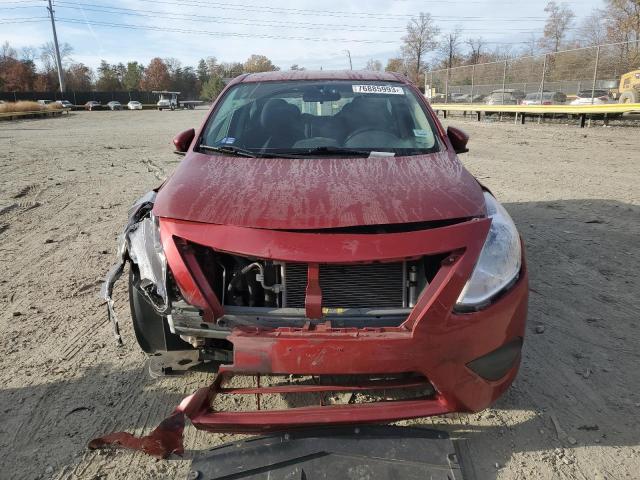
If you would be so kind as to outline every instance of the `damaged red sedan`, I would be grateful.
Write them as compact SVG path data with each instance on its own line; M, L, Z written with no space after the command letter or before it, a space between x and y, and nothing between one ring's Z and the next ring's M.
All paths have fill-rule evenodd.
M523 249L516 227L504 208L462 165L456 155L466 151L467 136L457 128L444 129L419 90L399 74L372 72L302 72L253 73L235 78L220 95L201 128L180 133L173 141L185 159L157 192L151 192L134 206L120 246L121 262L110 274L104 294L113 317L112 286L128 260L130 264L130 301L135 330L141 349L151 354L172 350L197 349L203 359L221 362L215 383L187 398L179 409L198 428L219 432L259 432L303 426L388 421L486 408L510 386L518 369L527 313L528 285ZM212 404L219 394L325 393L332 392L402 392L402 398L383 398L376 401L299 407L293 410L218 411ZM234 375L283 376L283 382L243 389L225 386ZM311 382L290 381L297 375L313 378Z

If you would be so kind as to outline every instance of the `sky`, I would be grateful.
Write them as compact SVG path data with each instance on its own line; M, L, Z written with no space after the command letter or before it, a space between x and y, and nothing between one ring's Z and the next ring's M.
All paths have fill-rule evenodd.
M147 64L152 57L175 57L185 65L196 65L200 58L214 56L220 61L243 61L252 54L264 54L284 70L295 64L311 69L349 69L348 50L351 55L354 70L364 68L368 59L378 59L385 65L388 58L398 55L407 22L420 12L430 13L444 35L459 26L463 38L480 36L492 47L500 46L520 49L533 35L541 37L544 25L546 0L347 0L219 0L53 0L58 39L73 46L73 60L96 68L102 59L110 63L137 61ZM0 0L0 44L8 41L14 48L37 47L52 39L52 31L46 8L47 0ZM576 13L578 22L594 8L601 7L602 0L575 0L566 2Z

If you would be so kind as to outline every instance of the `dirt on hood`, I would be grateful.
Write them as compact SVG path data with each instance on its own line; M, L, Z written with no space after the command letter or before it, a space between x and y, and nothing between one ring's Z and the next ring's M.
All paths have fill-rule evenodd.
M477 182L454 156L444 151L435 154L406 157L284 159L280 158L247 158L190 153L159 192L154 209L157 216L197 222L270 229L321 229L356 226L410 223L482 216L485 211L484 198Z

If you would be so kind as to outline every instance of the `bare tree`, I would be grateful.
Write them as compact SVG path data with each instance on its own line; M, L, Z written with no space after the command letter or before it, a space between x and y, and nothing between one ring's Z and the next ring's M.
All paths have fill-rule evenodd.
M556 53L560 48L563 41L567 35L569 29L573 22L575 15L566 3L558 4L554 1L550 1L547 5L544 10L548 15L544 29L544 36L542 42L543 47L551 50Z
M470 38L465 41L470 50L469 63L471 64L475 64L479 63L483 52L485 47L485 42L483 37L478 37L474 39Z
M460 61L460 43L461 27L457 25L453 31L443 36L440 43L439 50L445 68L451 68Z
M53 42L47 42L40 46L40 56L45 72L51 72L57 69L56 64L56 54ZM67 42L59 44L60 56L63 68L67 68L69 64L73 61L71 57L74 48L69 44Z
M591 14L584 18L579 27L578 33L578 37L582 45L589 46L604 44L607 40L607 30L605 20L605 12L599 9L594 9Z
M31 62L35 62L35 61L38 56L36 48L32 46L28 46L21 48L20 53L21 60Z
M381 62L380 61L380 60L373 59L369 59L366 64L365 69L365 70L374 71L382 71L383 67Z
M531 32L522 50L525 56L535 56L538 54L539 48L540 39L534 34L536 33Z
M17 53L16 49L12 47L8 41L5 41L0 47L0 59L5 60L3 59L11 58L15 59L17 57Z
M407 27L407 33L403 38L402 52L406 62L412 67L412 80L419 85L424 63L424 58L428 52L433 50L438 46L437 37L440 30L434 23L430 14L421 12L417 18L412 18Z

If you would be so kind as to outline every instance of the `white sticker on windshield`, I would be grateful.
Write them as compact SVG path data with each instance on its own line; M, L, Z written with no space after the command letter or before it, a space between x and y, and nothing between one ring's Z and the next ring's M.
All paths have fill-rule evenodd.
M352 89L354 93L361 93L384 94L403 95L405 94L403 88L395 86L383 85L352 85Z

